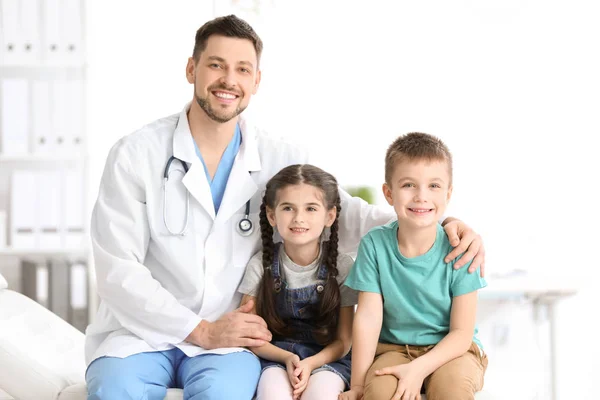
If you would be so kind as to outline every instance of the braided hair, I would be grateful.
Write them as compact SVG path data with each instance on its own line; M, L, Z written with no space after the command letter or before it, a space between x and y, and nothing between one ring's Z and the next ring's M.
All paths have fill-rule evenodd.
M338 184L336 178L319 168L308 164L296 164L284 168L271 178L267 184L260 210L260 222L263 252L262 259L264 272L257 295L257 313L266 321L269 328L275 335L286 337L291 333L288 323L279 316L275 307L276 285L282 283L274 282L272 270L275 246L273 239L273 229L269 222L267 215L267 209L276 209L278 191L291 185L308 184L322 191L324 205L329 211L335 207L336 215L333 223L330 228L329 239L323 245L321 260L327 268L327 280L321 293L319 302L315 307L316 320L313 335L319 343L326 345L335 339L340 309L341 297L337 279L338 274L337 263L338 254L339 228L338 224L341 207Z

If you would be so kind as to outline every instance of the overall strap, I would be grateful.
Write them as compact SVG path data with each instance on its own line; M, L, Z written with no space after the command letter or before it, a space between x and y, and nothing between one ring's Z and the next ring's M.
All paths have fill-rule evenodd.
M280 249L282 244L283 243L279 242L275 244L274 249L272 268L271 267L273 278L276 280L281 280L280 266L279 257Z

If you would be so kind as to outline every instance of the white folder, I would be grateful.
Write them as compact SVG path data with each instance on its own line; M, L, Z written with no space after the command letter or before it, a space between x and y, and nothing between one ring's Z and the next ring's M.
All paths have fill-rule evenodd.
M83 81L79 79L66 81L65 86L65 96L66 114L63 115L65 127L64 138L64 149L67 154L74 155L80 155L83 149L84 113L84 102Z
M67 82L65 79L58 79L51 82L51 111L52 127L49 136L50 145L55 154L68 155L69 151L66 141L66 139L69 135L69 118L70 114L68 101Z
M40 33L38 28L40 23L39 0L20 0L20 19L21 25L20 44L23 57L22 64L27 65L37 65L41 59L41 40Z
M10 230L11 236L11 246L16 249L33 249L37 247L37 243L35 231L37 226L37 196L34 189L37 182L35 171L19 170L14 170L11 176L11 201L10 205L11 221L11 226Z
M32 152L35 154L51 154L54 150L54 145L53 141L55 136L53 133L52 114L50 95L50 83L46 81L37 80L32 82Z
M79 65L83 64L83 40L82 17L81 0L62 0L62 6L61 10L62 14L61 19L62 32L61 39L64 55L65 62L70 65Z
M84 205L83 182L83 175L82 171L73 169L63 169L63 185L64 191L63 212L64 218L62 234L63 234L63 243L66 248L71 249L78 249L82 247L84 238Z
M23 55L21 43L21 31L19 27L20 19L19 4L19 0L0 0L0 45L0 63L7 65L17 65L21 63Z
M0 127L0 131L2 135L0 152L5 155L20 155L27 154L29 150L29 85L26 79L2 79L0 89L2 93L1 103L2 107L1 114L2 123Z
M57 249L61 248L61 241L62 236L60 231L61 225L62 200L61 173L59 170L49 170L45 171L36 171L37 187L35 191L37 195L37 208L38 216L36 230L38 238L38 248L43 249Z
M63 63L64 47L61 42L61 5L60 0L42 0L42 13L43 17L42 24L42 59L46 64L55 65L59 65Z

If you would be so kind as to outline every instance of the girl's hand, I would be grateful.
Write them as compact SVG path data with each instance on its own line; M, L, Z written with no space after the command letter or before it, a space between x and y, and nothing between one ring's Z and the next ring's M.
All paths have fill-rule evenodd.
M308 380L313 370L313 367L310 362L309 358L303 359L305 360L300 360L294 364L295 368L293 373L298 379L298 384L292 384L294 390L292 394L294 399L299 399L304 390L305 390L308 383Z
M294 373L294 372L296 368L296 364L300 362L300 361L299 357L295 354L290 354L290 355L286 360L285 364L288 377L293 388L294 386L300 382L300 380Z
M397 365L396 366L383 368L375 371L376 376L391 375L395 376L398 380L397 390L391 400L421 400L421 390L425 376L422 375L419 370L417 370L411 362L407 364Z
M364 389L362 386L353 386L350 390L342 393L338 396L338 400L359 400L363 399Z

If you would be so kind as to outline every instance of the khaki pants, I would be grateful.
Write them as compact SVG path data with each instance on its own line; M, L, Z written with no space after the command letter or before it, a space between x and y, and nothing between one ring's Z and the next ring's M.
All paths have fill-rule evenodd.
M467 353L441 366L424 380L424 388L428 400L465 400L474 399L474 394L482 389L484 381L484 376L488 362L487 357L476 344L473 342ZM435 346L420 346L398 345L378 343L374 362L366 374L364 400L390 400L397 389L398 380L394 375L376 376L375 371L382 368L408 363L430 351Z

